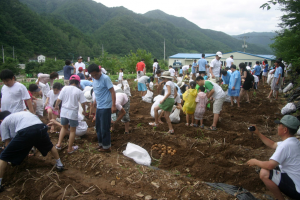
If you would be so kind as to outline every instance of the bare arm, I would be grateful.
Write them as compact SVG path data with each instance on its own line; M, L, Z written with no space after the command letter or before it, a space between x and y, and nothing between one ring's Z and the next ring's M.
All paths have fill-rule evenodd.
M213 78L215 77L212 71L212 67L209 67L209 69L210 73Z
M116 103L115 105L116 101L116 95L113 87L109 89L110 93L111 93L112 103L112 108L111 109L112 113L115 113L117 109L116 108Z
M207 95L208 100L214 93L215 91L213 88Z
M275 168L275 167L279 165L279 163L273 160L265 161L260 161L256 159L252 159L250 160L246 163L250 166L257 166L264 169L271 170Z
M48 96L44 105L47 106L49 101L49 97Z
M58 99L57 98L55 106L55 110L59 110L59 104L62 102L60 101L62 100Z
M164 102L171 94L171 87L168 85L166 85L166 86L168 90L168 92L162 100L161 102Z
M26 102L30 112L34 114L35 114L33 108L31 99L24 100L26 101Z
M122 108L119 113L118 116L118 117L114 123L116 123L120 121L124 116L126 113L125 109L123 108Z
M275 149L277 148L277 142L275 142L265 136L259 132L256 126L254 124L253 127L254 125L256 130L254 132L262 141L264 144L270 148Z
M245 79L247 78L247 72L245 70L244 73L242 77L240 78Z

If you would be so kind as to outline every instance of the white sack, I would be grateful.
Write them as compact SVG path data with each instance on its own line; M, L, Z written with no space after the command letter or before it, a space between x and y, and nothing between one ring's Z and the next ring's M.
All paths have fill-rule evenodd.
M174 111L169 117L172 123L179 123L180 121L180 109L177 109L177 107Z
M225 102L231 102L231 98L228 94L228 89L225 93L226 97L225 98Z
M128 142L126 149L123 153L126 157L132 158L136 163L143 165L150 166L151 162L151 158L148 152L143 148L135 144Z
M124 84L124 92L127 96L131 96L130 88L128 84Z
M155 96L153 100L154 102L151 108L150 115L154 118L155 117L154 114L154 108L159 105L160 101L165 97L162 95L157 95L156 98ZM159 110L158 112L160 115L161 110Z
M281 111L282 115L283 115L296 111L296 107L294 103L287 103L286 106L281 109Z
M124 92L121 87L118 86L120 85L115 86L117 85L113 85L115 92L116 93L124 93Z
M152 103L153 96L153 92L152 92L149 90L147 90L147 92L145 96L144 96L142 100L148 103Z
M287 92L293 88L293 84L291 83L290 83L283 89L283 93L286 93Z

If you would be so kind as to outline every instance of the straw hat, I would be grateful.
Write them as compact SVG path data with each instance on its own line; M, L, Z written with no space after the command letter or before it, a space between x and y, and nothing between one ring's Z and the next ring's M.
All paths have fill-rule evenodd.
M173 79L173 78L174 77L170 76L170 72L168 71L164 71L166 72L163 72L161 76L162 78Z

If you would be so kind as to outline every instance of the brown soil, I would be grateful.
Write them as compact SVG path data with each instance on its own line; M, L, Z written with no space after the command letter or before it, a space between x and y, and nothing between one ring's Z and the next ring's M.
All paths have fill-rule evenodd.
M224 103L223 109L217 132L185 126L185 115L181 113L181 122L173 125L175 131L174 135L167 134L168 128L166 123L156 128L152 128L148 123L153 121L150 115L151 104L142 101L137 91L131 88L131 98L130 119L130 134L124 135L124 124L118 124L115 131L112 135L112 154L101 154L94 150L97 143L97 138L91 120L88 121L89 131L82 139L74 141L80 148L77 152L71 155L67 154L66 148L60 151L60 156L66 168L64 172L60 173L51 170L55 162L51 155L43 158L39 153L35 156L27 158L20 166L14 167L8 166L3 181L7 190L0 194L0 199L75 199L124 199L144 199L135 194L151 195L153 199L236 199L222 191L217 191L208 186L203 182L220 182L242 187L248 190L257 198L264 199L263 194L270 194L260 180L253 167L249 167L245 164L247 160L254 158L265 160L269 158L273 151L265 147L258 137L252 135L247 129L250 124L255 124L262 133L275 140L279 141L273 121L280 117L280 102L275 101L271 102L265 98L270 88L260 86L256 96L251 97L251 104L241 103L241 108L231 107L229 103ZM156 149L152 153L152 167L146 167L138 164L122 155L122 151L126 148L127 141L144 147L150 154L152 144L163 144L176 150L175 156L168 154L161 158ZM212 108L205 113L204 125L210 127L213 117ZM50 136L54 145L58 139L58 134L54 133ZM68 145L66 138L64 146ZM156 183L159 188L155 186L151 183ZM42 120L46 122L46 116Z

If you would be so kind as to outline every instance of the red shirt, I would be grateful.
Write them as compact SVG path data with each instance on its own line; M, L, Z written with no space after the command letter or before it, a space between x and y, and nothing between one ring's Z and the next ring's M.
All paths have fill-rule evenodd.
M143 71L145 67L145 63L143 62L138 62L136 66L137 71Z

